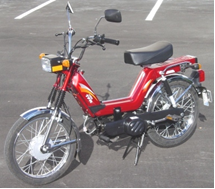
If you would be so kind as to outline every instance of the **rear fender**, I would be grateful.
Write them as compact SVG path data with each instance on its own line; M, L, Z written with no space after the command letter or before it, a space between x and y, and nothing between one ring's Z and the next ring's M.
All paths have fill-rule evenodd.
M28 121L29 120L36 116L41 115L47 113L52 114L54 110L52 109L50 109L46 107L37 107L32 109L31 109L27 111L20 115L22 118ZM79 155L79 154L81 150L81 140L79 130L78 128L70 116L64 112L60 110L61 116L71 121L71 125L73 128L75 132L76 136L78 142L77 143L76 151L78 155Z
M163 86L163 84L161 80L161 78L160 78L157 83L151 86L145 98L147 103L147 113L149 110L149 108L153 100L154 96L156 96L160 91ZM165 77L167 78L169 82L176 80L179 80L184 81L190 84L191 85L193 85L193 81L188 77L184 75L178 74L172 74ZM194 87L196 92L197 92L198 95L198 93L195 87Z

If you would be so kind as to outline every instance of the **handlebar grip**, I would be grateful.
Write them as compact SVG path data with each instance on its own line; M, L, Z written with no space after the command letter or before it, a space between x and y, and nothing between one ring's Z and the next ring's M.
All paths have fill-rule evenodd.
M121 43L119 42L121 41L107 38L104 38L104 42L107 43L111 44L118 45Z

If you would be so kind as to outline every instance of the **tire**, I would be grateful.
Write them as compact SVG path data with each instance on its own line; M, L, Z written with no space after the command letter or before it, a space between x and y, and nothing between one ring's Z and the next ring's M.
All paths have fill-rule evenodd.
M177 103L177 108L185 108L185 115L182 121L176 123L169 121L170 122L161 123L149 129L147 133L151 141L157 146L167 148L177 146L183 143L189 139L195 131L197 123L197 119L199 114L198 103L198 97L196 92L193 85ZM153 97L151 102L148 108L148 112L161 111L159 110L169 109L171 105L166 97L166 93L163 87L162 87L160 92L159 92ZM169 80L169 84L173 93L175 101L190 85L189 83L181 79L174 80L170 81Z
M40 149L46 132L48 120L49 122L51 115L47 113L36 116L29 120L25 120L22 118L18 119L9 132L5 144L5 157L8 167L13 174L21 180L25 182L35 186L47 184L57 179L63 175L70 165L74 158L75 153L76 149L76 144L71 144L63 146L57 149L53 152L47 153L42 153ZM73 128L72 127L73 122L63 117L61 122L54 121L49 137L49 144L52 145L56 143L58 144L64 142L68 140L76 139L76 136Z

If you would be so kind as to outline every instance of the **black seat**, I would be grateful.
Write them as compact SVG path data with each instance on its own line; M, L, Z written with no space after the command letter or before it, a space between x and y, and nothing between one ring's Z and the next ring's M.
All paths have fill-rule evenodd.
M152 44L148 46L141 48L129 50L125 51L124 55L124 59L125 63L136 65L140 65L141 66L156 63L163 62L169 59L173 54L173 45L168 42L163 41L159 41L157 42Z

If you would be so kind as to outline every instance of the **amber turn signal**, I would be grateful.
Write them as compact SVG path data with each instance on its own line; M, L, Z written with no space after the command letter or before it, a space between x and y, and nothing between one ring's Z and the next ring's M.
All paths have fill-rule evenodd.
M200 70L202 67L200 63L196 63L192 65L191 68L196 70Z
M200 70L202 67L203 66L199 63L198 62L199 68Z
M63 66L68 68L69 66L70 68L70 61L68 59L64 59L66 60L63 60L62 64Z
M41 53L39 56L40 60L41 59L46 55L45 53Z

